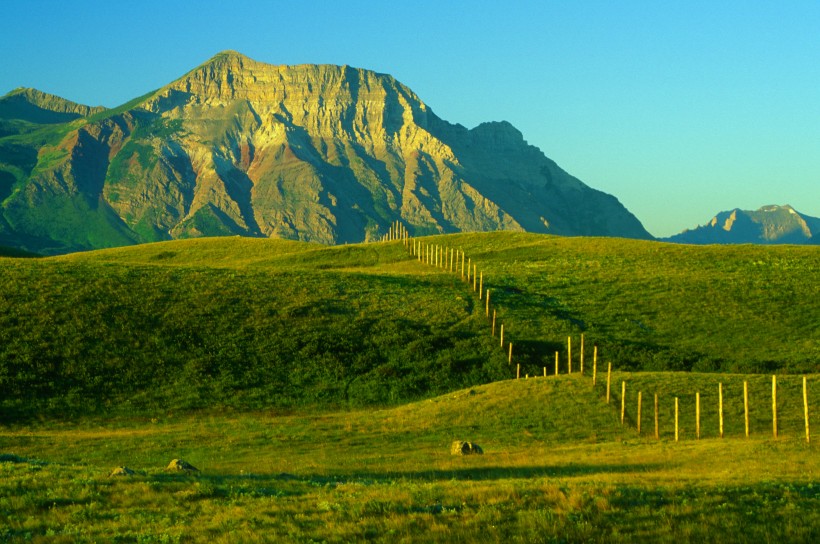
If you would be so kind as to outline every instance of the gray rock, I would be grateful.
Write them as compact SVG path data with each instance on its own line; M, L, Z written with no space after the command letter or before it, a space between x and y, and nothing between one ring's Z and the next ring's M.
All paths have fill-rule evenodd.
M197 468L185 461L181 459L173 459L166 468L167 471L172 471L195 472L200 472Z
M136 472L129 468L125 466L120 466L115 468L110 472L109 477L123 477L132 476L136 474Z
M459 441L454 441L451 446L451 455L462 455L483 454L483 450L480 446L476 444L471 442Z

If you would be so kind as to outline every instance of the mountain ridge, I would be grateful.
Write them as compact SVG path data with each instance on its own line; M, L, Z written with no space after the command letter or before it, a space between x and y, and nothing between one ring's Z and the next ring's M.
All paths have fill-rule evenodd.
M199 236L235 234L312 241L330 244L378 239L395 219L404 222L413 235L492 230L521 230L566 235L594 235L653 238L615 197L591 188L558 167L508 122L487 122L470 129L440 119L414 92L391 76L345 65L270 65L229 50L218 54L165 86L114 109L81 110L87 114L57 126L32 132L43 136L35 144L16 133L0 139L0 243L50 253Z
M707 223L665 239L667 241L678 243L705 244L735 244L744 243L767 244L820 244L820 219L800 213L790 205L767 205L753 211L736 208L718 213Z

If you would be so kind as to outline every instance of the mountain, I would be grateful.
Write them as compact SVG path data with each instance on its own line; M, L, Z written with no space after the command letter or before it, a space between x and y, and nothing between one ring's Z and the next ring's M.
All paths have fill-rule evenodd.
M379 239L394 220L401 220L414 235L468 231L513 230L560 234L652 238L639 221L612 196L591 188L559 168L508 122L485 123L471 129L439 119L413 92L390 76L347 66L319 65L278 66L261 63L231 51L221 53L165 87L110 110L88 108L33 91L15 91L0 99L0 117L6 125L25 128L0 137L0 242L45 254L198 236L233 235L286 238L331 244Z
M719 213L708 223L691 230L686 230L665 240L671 242L693 244L737 244L744 243L767 244L820 244L820 219L801 214L789 205L780 206L772 205L763 207L755 211L747 211L736 209Z
M0 99L0 135L18 134L41 125L56 124L63 123L104 111L104 107L91 107L75 103L53 95L29 88L17 88Z

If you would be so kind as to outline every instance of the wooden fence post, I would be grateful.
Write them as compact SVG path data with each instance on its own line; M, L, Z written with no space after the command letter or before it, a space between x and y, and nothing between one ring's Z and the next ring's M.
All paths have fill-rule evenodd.
M637 408L637 430L639 436L641 434L642 404L642 392L639 391L638 395Z
M513 345L511 341L509 344L509 350L508 363L511 364L512 357Z
M772 412L773 438L778 438L777 419L777 396L776 375L772 375Z
M468 258L467 275L466 280L469 285L470 279L470 275L472 266L471 261L471 257L469 260Z
M568 374L572 374L572 368L571 347L571 337L572 336L568 337Z
M490 292L489 287L486 291L486 298L485 302L486 310L485 308L486 317L489 317L490 294Z
M679 401L678 397L675 397L675 441L678 442L679 440Z
M463 248L461 251L461 277L462 281L464 280L465 272L464 267L465 269L465 254Z
M654 423L655 439L659 440L659 408L658 395L656 392L654 395Z
M744 403L745 425L745 434L746 438L749 438L749 407L748 386L748 382L744 380Z
M454 248L451 249L450 262L450 273L454 272L454 260L456 257L456 253Z
M477 289L477 266L475 263L473 266L473 291L475 292Z
M720 438L724 438L724 421L723 400L723 390L722 383L719 383L719 434Z
M700 404L700 393L696 391L696 437L699 441L700 437L700 421L701 417Z
M806 440L807 444L810 444L810 435L809 418L808 399L807 384L807 380L806 376L803 376L803 395L805 427Z
M596 384L597 378L597 345L594 346L593 361L593 378L592 382L593 388Z
M606 396L606 401L608 405L610 402L610 396L611 374L611 362L608 363L607 377Z
M516 379L520 379L520 364L517 364L517 370Z
M625 381L622 381L621 404L621 423L622 427L624 425L625 415L625 395L626 385Z
M545 379L547 376L547 368L545 365L543 368L543 372Z
M493 312L492 323L492 336L494 337L496 326L496 311L494 308Z
M559 353L557 350L555 353L555 376L558 376L559 372Z
M500 326L500 345L503 349L504 343L504 327L503 322Z
M581 336L580 353L580 372L583 376L584 370L584 335L582 332Z
M483 271L480 272L479 281L479 297L480 301L482 299L483 289Z

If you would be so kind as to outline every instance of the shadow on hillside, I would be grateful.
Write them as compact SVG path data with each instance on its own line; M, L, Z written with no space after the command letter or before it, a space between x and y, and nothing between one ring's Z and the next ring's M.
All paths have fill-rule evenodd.
M596 474L646 473L663 468L658 464L622 464L582 465L571 464L567 465L553 465L514 467L497 467L493 466L419 471L399 472L366 472L328 476L320 476L310 477L310 481L323 482L382 481L404 480L425 481L486 481L506 479L526 479L544 477L551 478L581 476Z
M181 474L177 473L154 475L152 479L164 481L186 480L192 477L208 480L217 485L237 483L242 481L251 482L289 482L319 484L360 483L379 483L405 480L426 482L449 481L486 481L510 479L559 478L600 474L618 474L645 473L663 469L662 464L603 464L583 465L579 464L512 467L499 467L495 466L463 468L448 470L400 471L379 472L368 471L323 475L304 475L282 474L274 475L252 474L211 474L207 472L191 474Z

